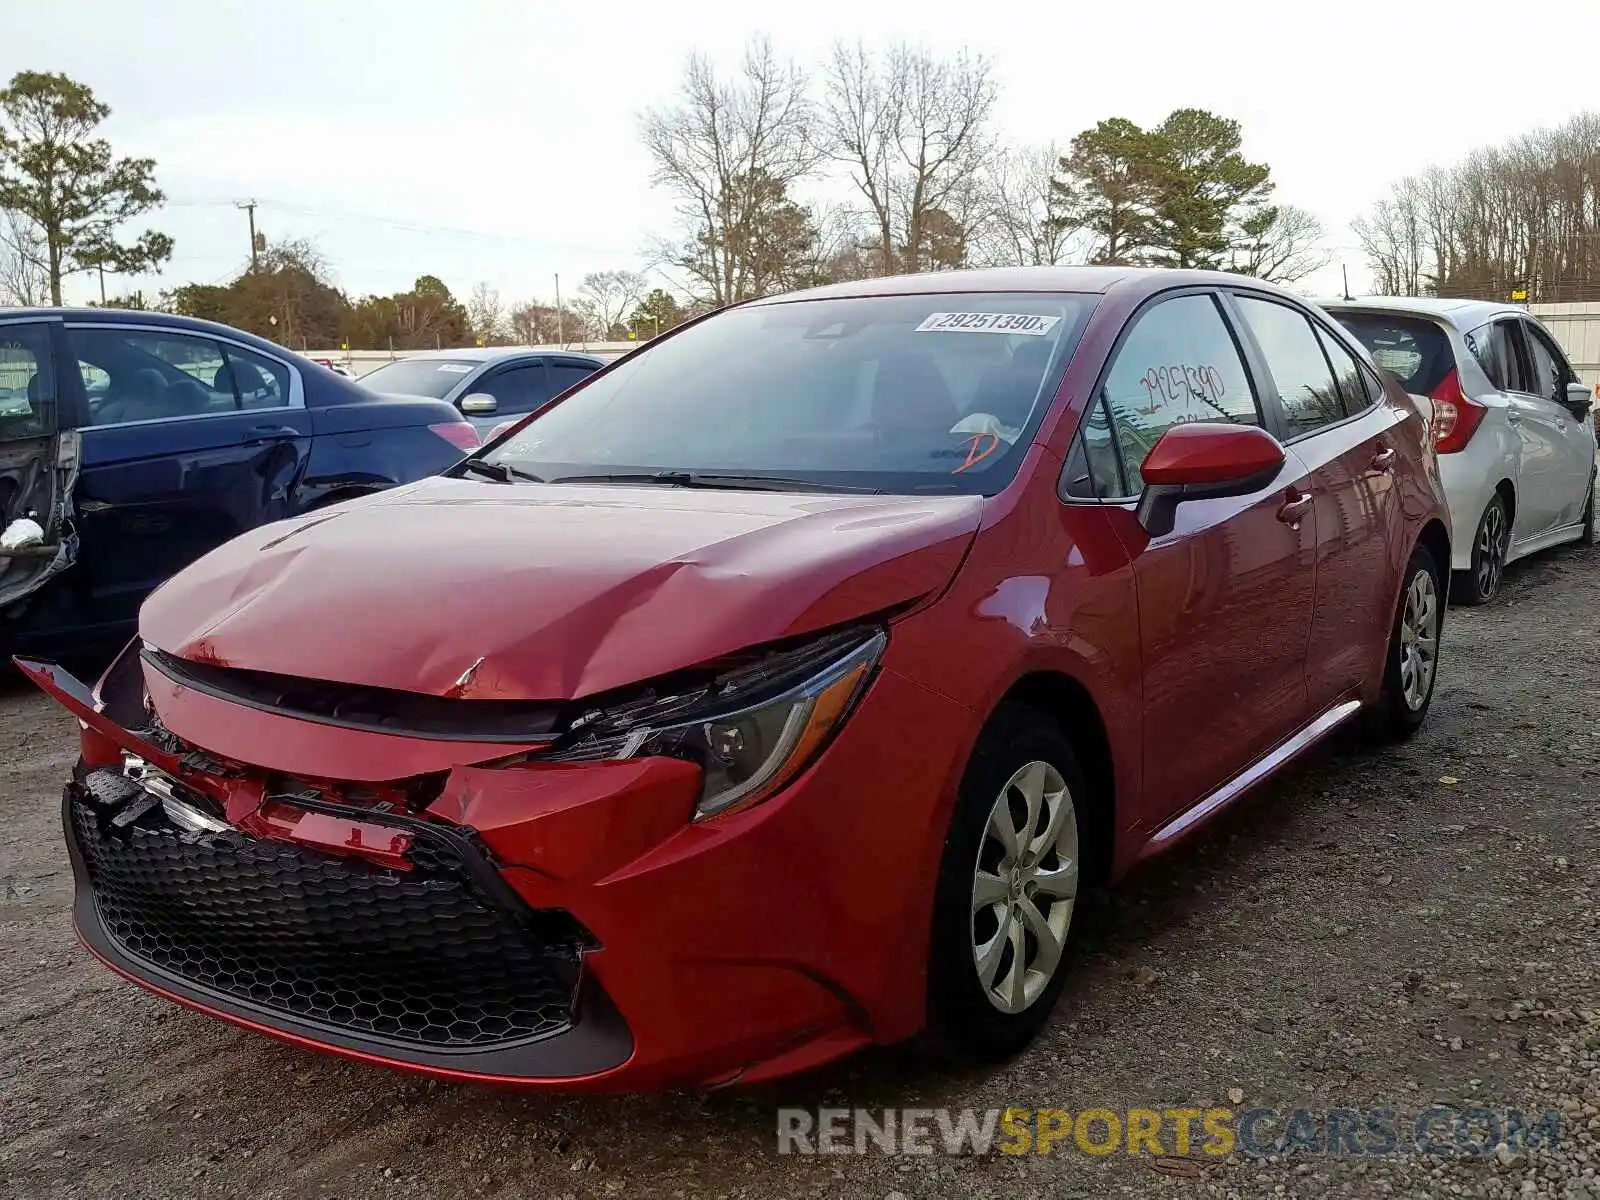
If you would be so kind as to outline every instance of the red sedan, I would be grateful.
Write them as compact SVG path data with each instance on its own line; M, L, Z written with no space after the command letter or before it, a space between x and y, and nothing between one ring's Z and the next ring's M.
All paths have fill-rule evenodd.
M1229 274L1054 268L937 274L855 283L735 306L651 342L438 478L253 531L203 558L148 599L139 636L92 690L49 663L19 665L81 720L83 755L63 797L80 938L111 968L172 1000L302 1045L450 1077L565 1088L622 1089L758 1081L924 1031L960 1052L1013 1053L1043 1026L1060 991L1078 892L1164 850L1358 714L1389 737L1415 731L1432 700L1449 562L1448 522L1422 416L1337 323L1276 288Z

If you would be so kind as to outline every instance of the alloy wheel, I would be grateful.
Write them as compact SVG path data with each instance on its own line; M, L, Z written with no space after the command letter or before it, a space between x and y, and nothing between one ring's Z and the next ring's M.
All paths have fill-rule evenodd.
M1487 509L1480 524L1476 548L1475 580L1480 594L1486 598L1493 595L1504 567L1507 548L1508 532L1504 509L1500 503L1494 502Z
M1079 873L1079 830L1073 800L1061 772L1045 761L1033 760L1018 769L1001 790L990 811L974 870L971 930L973 960L986 997L1001 1013L1014 1014L1027 1010L1046 989L1061 963L1075 902Z
M1426 570L1418 570L1407 589L1401 622L1400 669L1401 690L1407 706L1414 712L1419 711L1427 701L1437 661L1440 610L1436 585L1432 573Z

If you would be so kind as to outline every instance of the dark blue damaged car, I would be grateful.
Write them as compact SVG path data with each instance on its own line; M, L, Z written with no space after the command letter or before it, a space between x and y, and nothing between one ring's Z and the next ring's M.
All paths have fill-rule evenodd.
M449 403L421 398L385 398L275 344L222 325L164 314L97 309L0 309L0 647L7 652L88 653L130 637L140 603L160 583L207 551L255 526L438 473L479 444L473 426Z

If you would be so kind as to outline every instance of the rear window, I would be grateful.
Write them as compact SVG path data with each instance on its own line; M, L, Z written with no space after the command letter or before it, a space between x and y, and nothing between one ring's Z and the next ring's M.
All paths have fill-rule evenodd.
M428 358L400 360L385 365L361 377L358 383L372 390L393 394L403 394L442 399L468 375L482 365L474 361L456 361Z
M1396 315L1335 311L1332 315L1367 348L1379 366L1394 376L1409 393L1431 395L1455 365L1448 337L1437 325L1423 318Z

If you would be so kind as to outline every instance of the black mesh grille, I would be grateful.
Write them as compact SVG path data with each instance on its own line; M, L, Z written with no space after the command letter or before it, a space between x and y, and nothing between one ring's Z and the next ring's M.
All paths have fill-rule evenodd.
M119 827L139 806L140 789L114 770L89 774L69 797L69 820L92 883L97 911L109 935L127 953L203 988L318 1023L404 1042L443 1047L477 1047L552 1034L570 1026L582 930L562 912L521 911L488 894L449 837L416 837L412 871L396 871L235 832L195 833L175 829L159 806Z

